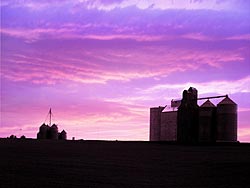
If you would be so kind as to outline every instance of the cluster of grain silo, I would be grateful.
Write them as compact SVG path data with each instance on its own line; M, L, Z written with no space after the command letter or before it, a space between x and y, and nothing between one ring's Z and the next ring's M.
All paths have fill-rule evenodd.
M182 99L179 103L177 111L168 111L164 112L164 107L150 108L150 141L177 141L181 143L213 142L233 142L237 141L237 104L230 99L227 95L221 96L198 98L198 93L196 89L191 87L189 90L184 90ZM219 98L221 97L225 98L215 106L209 99L214 98ZM206 99L206 101L199 107L196 100L202 100Z
M37 134L37 139L50 139L55 140L59 139L62 140L66 140L67 138L67 134L65 130L61 131L63 132L58 132L58 128L56 124L53 124L52 126L48 126L51 125L52 111L50 107L50 109L47 118L49 115L49 125L44 123L40 126L39 131Z
M63 132L58 132L58 128L56 124L54 124L51 126L47 125L44 123L40 126L39 131L37 134L37 139L47 139L58 140L56 139L66 140L67 138L67 134L65 130L61 131Z

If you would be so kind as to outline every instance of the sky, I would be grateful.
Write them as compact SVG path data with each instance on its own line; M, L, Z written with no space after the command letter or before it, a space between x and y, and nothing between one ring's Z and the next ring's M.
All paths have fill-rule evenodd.
M52 0L1 0L1 114L0 137L6 137L13 134L19 137L23 135L30 138L35 138L41 124L48 121L47 116L49 109L52 108L52 122L58 124L59 131L66 130L70 140L73 136L77 139L134 140L149 140L149 111L150 107L169 105L172 99L181 99L182 91L191 86L197 88L199 97L222 95L228 94L230 98L238 104L238 141L250 143L250 1L246 0ZM210 100L216 105L221 99Z

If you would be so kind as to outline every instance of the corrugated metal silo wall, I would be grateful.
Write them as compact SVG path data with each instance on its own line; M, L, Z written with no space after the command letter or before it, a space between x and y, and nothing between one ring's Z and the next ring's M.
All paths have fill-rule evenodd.
M56 131L51 131L51 139L58 139L58 132Z
M37 138L40 139L46 139L47 137L48 127L44 126L41 126L39 129L39 131L37 135Z
M182 105L178 108L177 117L177 141L181 143L197 143L199 138L199 107L196 105Z
M160 141L160 130L161 116L161 112L160 108L150 108L150 141Z
M199 110L199 141L202 142L215 142L216 137L216 107L200 107Z
M57 140L58 138L58 130L56 128L50 127L49 134L49 139L52 139Z
M171 111L169 112L162 112L161 115L161 123L160 140L163 141L176 141L177 139L177 111Z
M217 141L237 141L237 105L235 104L218 104L217 109Z
M61 139L63 140L67 140L67 135L66 134L62 134Z
M67 134L63 132L62 132L60 133L59 134L58 139L63 140L67 140Z

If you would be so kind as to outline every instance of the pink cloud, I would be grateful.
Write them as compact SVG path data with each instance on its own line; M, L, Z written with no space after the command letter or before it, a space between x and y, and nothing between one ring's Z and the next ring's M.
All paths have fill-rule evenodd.
M26 40L26 42L33 42L47 38L62 39L80 39L84 40L85 39L106 41L119 39L124 40L133 40L142 42L143 41L159 41L168 39L173 39L173 36L165 37L167 36L154 36L150 35L126 34L105 34L107 35L99 34L81 34L86 27L91 27L94 25L90 26L91 25L77 28L81 30L76 30L76 28L71 26L74 26L74 24L71 25L67 25L62 28L45 28L27 29L17 28L19 29L2 28L0 33L19 38L22 38Z
M108 49L90 50L83 53L82 50L77 50L69 55L58 55L62 52L57 50L53 53L49 53L46 57L41 53L37 52L29 55L15 54L10 57L2 59L10 64L10 66L3 66L2 73L3 77L13 81L27 81L38 84L46 83L48 84L52 84L69 80L72 81L86 84L97 83L104 84L111 80L116 81L128 82L135 79L150 78L166 76L172 73L182 71L203 69L204 64L220 69L224 67L225 63L234 61L239 62L243 61L244 57L241 51L234 51L234 54L230 51L222 50L209 51L197 49L173 49L166 47L142 47L144 48L126 49L117 49L114 54L113 49ZM140 66L140 71L132 67ZM91 58L91 63L86 59ZM109 68L105 64L110 64ZM17 68L19 71L15 71Z
M197 10L201 9L216 10L233 10L237 8L245 8L246 4L243 0L236 3L234 0L226 1L219 1L215 0L207 1L196 1L184 0L180 1L166 0L165 1L159 0L151 0L145 1L141 0L137 1L129 0L118 0L114 1L112 0L108 1L102 0L73 0L53 1L53 2L46 0L40 1L38 2L27 0L24 1L16 0L11 2L7 1L3 1L2 3L4 6L19 7L24 7L34 11L40 11L45 9L49 7L63 7L70 4L76 7L81 7L91 9L96 9L106 11L110 11L119 8L121 9L133 6L143 10L148 9L158 9L162 10L175 9L180 9Z
M79 0L81 1L76 1L77 5L86 7L89 9L96 9L106 11L111 11L118 8L119 9L125 8L133 6L137 7L139 9L145 10L149 9L164 10L175 9L200 10L198 9L219 10L230 10L235 9L235 2L233 1L220 1L220 2L216 0L206 1L195 1L185 0L179 1L167 0L161 1L163 0L151 0L145 1L141 0L137 1L130 0L110 1L107 4L107 1L103 0L102 1L96 0L84 0L86 1ZM237 6L241 5L242 4L238 3Z
M239 128L238 133L238 140L240 140L242 142L249 142L250 132L250 128ZM247 126L250 127L250 125Z
M214 37L204 35L200 33L189 33L181 36L183 37L183 38L196 40L203 41L214 41L219 39L212 38Z
M250 40L250 34L245 34L244 35L240 35L232 36L225 39L229 40Z
M198 82L196 83L192 82L188 82L181 84L163 84L155 85L152 87L145 90L140 91L146 93L156 93L157 96L157 93L167 92L169 90L174 90L176 94L177 93L181 93L184 88L187 88L191 86L198 88L199 88L200 94L204 94L208 93L208 95L211 91L218 94L232 94L240 92L243 92L250 93L250 84L249 86L250 80L250 76L248 76L241 79L232 81L222 80L218 80L206 82Z

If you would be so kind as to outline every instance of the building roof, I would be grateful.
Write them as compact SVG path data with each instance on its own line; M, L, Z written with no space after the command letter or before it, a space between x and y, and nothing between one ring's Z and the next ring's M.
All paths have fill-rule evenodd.
M217 107L208 99L207 101L203 103L200 107Z
M40 127L47 127L48 125L47 126L44 122Z
M227 104L232 104L236 105L237 104L228 97L227 97L225 98L220 102L219 101L218 105Z

